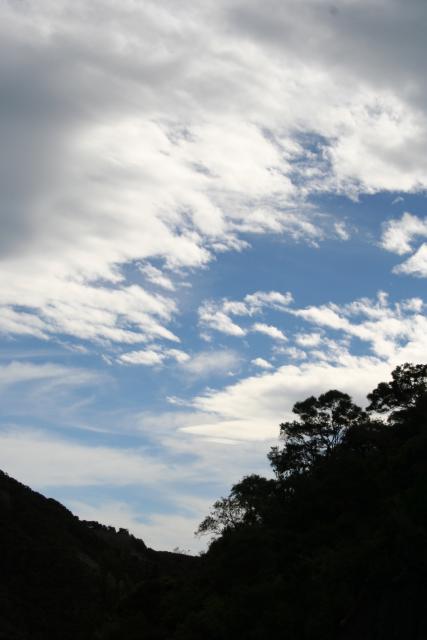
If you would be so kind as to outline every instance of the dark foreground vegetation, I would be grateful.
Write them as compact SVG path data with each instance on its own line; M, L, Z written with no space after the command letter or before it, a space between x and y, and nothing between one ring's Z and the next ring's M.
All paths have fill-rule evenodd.
M123 529L118 531L95 522L81 521L55 500L45 498L0 471L0 640L86 640L105 637L116 616L117 605L142 581L155 582L165 575L171 580L183 573L190 574L197 559L185 555L154 551Z
M427 640L427 369L427 365L406 365L396 369L390 382L381 384L368 396L370 404L365 412L354 404L349 396L334 390L294 405L296 420L280 425L284 444L269 453L274 479L250 475L234 486L229 496L218 501L198 531L215 536L206 554L199 558L154 552L125 532L78 520L58 503L38 495L4 475L0 477L0 638L14 640L59 640L73 638L108 640L259 640L273 637L294 640Z

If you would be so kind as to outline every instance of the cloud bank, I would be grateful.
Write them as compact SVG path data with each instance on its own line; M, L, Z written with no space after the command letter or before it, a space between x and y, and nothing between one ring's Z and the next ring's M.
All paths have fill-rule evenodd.
M203 2L195 8L193 3L110 1L47 2L1 4L0 78L6 99L2 100L0 120L3 153L1 158L0 329L5 333L47 338L64 334L83 340L131 344L155 338L176 341L178 337L169 325L177 309L171 277L149 261L158 260L170 270L200 268L224 250L244 250L250 234L277 233L316 244L330 232L343 239L348 235L342 224L316 217L307 200L311 194L328 191L355 195L383 190L416 190L426 187L426 92L422 60L426 8L424 2L345 1L336 7L310 0L304 2L268 0L261 10L257 2ZM424 274L424 249L400 271ZM128 265L141 263L140 279L129 274ZM163 294L145 291L144 280L161 289ZM227 332L239 332L232 322Z

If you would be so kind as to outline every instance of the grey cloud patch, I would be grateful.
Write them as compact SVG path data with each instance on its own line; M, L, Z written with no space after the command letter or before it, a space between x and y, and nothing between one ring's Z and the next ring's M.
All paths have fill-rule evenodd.
M261 40L265 46L273 46L290 57L305 61L320 67L327 63L333 71L350 69L364 81L371 81L375 87L397 88L409 99L417 100L426 90L423 66L425 30L424 26L427 18L427 5L421 0L412 0L405 2L398 0L346 0L333 10L325 2L289 0L285 3L278 0L269 0L261 5L254 0L227 3L225 7L225 21L233 26L235 32L244 37Z

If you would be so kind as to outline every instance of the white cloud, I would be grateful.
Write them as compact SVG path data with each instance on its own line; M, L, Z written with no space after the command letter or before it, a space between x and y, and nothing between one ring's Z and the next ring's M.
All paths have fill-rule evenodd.
M263 292L265 291L258 291L254 293L246 295L242 301L238 301L226 299L219 301L205 301L199 308L199 321L201 326L205 329L212 329L230 335L241 337L247 335L248 331L256 331L264 333L274 338L282 340L287 340L282 332L274 326L270 326L263 323L256 323L250 327L244 328L236 323L230 316L252 316L260 313L266 309L271 309L285 311L292 302L293 298L290 292L282 293L275 291Z
M242 441L256 442L263 441L273 441L277 436L278 431L277 420L274 422L271 421L272 416L258 418L257 416L246 417L244 416L240 419L226 419L223 413L218 411L212 417L212 422L189 426L182 429L185 432L194 436L199 436L207 439L211 442L228 442L232 443Z
M174 291L175 287L171 279L168 277L159 269L150 264L145 265L140 267L140 271L144 274L148 281L156 285L169 291Z
M23 336L28 335L43 339L47 339L46 326L43 320L35 315L30 313L16 311L10 307L0 307L0 333L5 334L11 334Z
M181 350L175 349L167 349L165 353L166 353L167 356L172 358L176 360L177 362L181 364L187 362L191 357L189 354Z
M192 375L205 376L215 374L228 374L233 372L240 362L240 358L234 351L228 350L211 350L213 351L200 352L181 364L182 369Z
M154 366L163 364L165 360L172 359L179 363L183 363L188 361L190 357L186 352L176 349L164 349L160 346L155 345L150 348L142 350L138 350L124 353L117 358L118 361L126 364L137 365Z
M379 292L376 300L363 298L346 305L339 305L332 303L302 308L269 302L273 307L323 329L328 329L341 333L344 337L338 342L324 337L318 332L297 333L294 337L296 347L310 348L319 347L311 355L330 358L342 348L348 349L348 340L354 337L368 344L377 357L390 357L398 346L409 340L420 340L424 330L427 330L427 320L423 313L423 302L417 298L407 299L393 305L389 304L387 294ZM238 328L246 335L251 331L257 331L283 342L288 339L284 332L273 325L258 322L247 328ZM222 310L229 301L208 302L211 316L204 316L206 326L213 329L218 327L215 314L225 315ZM249 295L244 298L248 316L263 310L264 301L261 306L253 303L252 298L258 299L259 292L253 296ZM290 349L285 351L291 358L306 358L305 354L290 344ZM421 254L418 264L412 267L413 273L416 267L421 276L423 266ZM242 318L242 310L238 306L238 310Z
M243 302L239 301L225 300L222 305L222 309L226 314L235 315L239 315L246 316L249 312L247 305Z
M343 222L337 222L334 224L334 228L337 235L341 240L346 241L350 239L350 233L345 223Z
M314 347L319 345L322 339L321 333L302 333L304 334L299 334L295 336L295 342L299 345L305 348L309 348Z
M125 343L139 343L153 337L179 342L178 337L165 327L164 323L170 321L177 308L174 301L163 296L148 293L138 285L106 287L90 285L80 281L72 281L64 282L55 276L36 274L32 279L32 287L29 280L15 279L7 270L0 278L0 297L6 306L0 307L0 331L8 333L25 333L44 338L57 334L66 334L85 340ZM13 310L12 306L19 296L20 306L34 309L36 314Z
M405 212L400 219L394 219L385 223L381 240L381 246L385 249L399 255L403 255L407 253L414 252L408 259L393 268L393 272L397 274L402 274L411 275L419 277L427 277L427 244L423 243L415 252L413 246L415 239L427 237L427 218L421 218L407 212Z
M334 329L346 329L349 327L349 323L347 319L342 317L332 305L328 306L324 305L319 307L308 307L304 309L293 310L292 313L295 315L320 326L328 327Z
M244 300L248 308L248 311L250 315L257 313L264 308L269 308L279 310L286 310L289 305L293 302L293 298L291 292L282 293L275 291L263 292L265 291L258 291L256 292L245 296Z
M203 303L199 309L199 321L201 326L207 328L215 330L229 335L241 337L246 335L246 331L234 322L231 319L231 318L214 303L212 301Z
M405 212L400 219L394 219L385 223L383 233L381 239L381 246L388 251L402 255L412 251L412 243L415 238L420 237L427 237L427 219L420 218L410 213Z
M274 349L275 353L279 355L284 355L294 361L303 360L307 360L307 354L304 350L297 348L293 346L283 347L282 346Z
M427 277L427 244L423 243L419 248L412 256L402 263L396 266L393 270L395 273L418 276L419 277Z
M259 357L257 357L251 361L251 363L260 368L265 369L269 369L273 368L273 366L270 362L263 358Z
M292 314L320 327L326 327L341 332L349 338L355 337L368 344L375 354L382 358L391 358L401 347L406 342L414 342L420 345L427 344L424 335L427 328L427 317L422 313L423 305L419 298L404 300L393 305L389 304L386 293L380 291L376 301L364 298L342 306L333 304L290 310ZM324 341L326 348L330 348L331 342ZM422 357L422 349L417 359Z
M150 349L142 350L134 351L122 354L118 360L124 363L129 364L152 366L161 364L163 362L165 355L157 351Z
M425 305L422 299L420 298L411 298L401 302L401 306L404 311L410 311L414 312L421 313L425 307Z
M38 5L7 3L1 5L0 54L5 62L0 81L8 98L1 113L0 130L4 152L1 159L1 225L0 325L2 332L48 338L61 333L89 340L135 343L155 337L176 338L167 326L175 310L170 300L152 297L140 287L130 290L125 265L155 259L171 268L204 267L217 251L240 250L246 245L241 233L279 233L314 244L329 234L347 237L342 221L317 217L305 199L314 192L330 190L354 195L386 189L414 191L427 186L425 92L419 60L423 53L425 8L421 2L393 2L385 18L381 0L372 3L348 1L334 14L316 1L269 0L262 11L256 1L205 2L196 8L186 0L177 5L97 0L90 8L81 0L73 1L73 12L62 0ZM146 264L145 277L173 294L171 279ZM238 325L220 317L216 323L240 336Z
M267 335L273 339L281 341L286 341L287 339L282 331L276 327L272 325L268 325L264 323L254 323L252 326L252 331L261 333Z

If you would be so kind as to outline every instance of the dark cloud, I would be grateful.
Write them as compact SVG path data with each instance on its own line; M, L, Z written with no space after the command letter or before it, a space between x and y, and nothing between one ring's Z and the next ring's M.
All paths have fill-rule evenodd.
M386 0L367 1L361 0L347 0L336 7L314 0L283 2L279 0L266 0L262 5L254 0L224 4L224 22L232 25L233 31L243 37L262 41L263 46L278 48L285 56L316 68L325 66L333 71L340 70L354 82L355 77L378 88L389 89L424 108L427 87L424 69L425 41L425 26L427 22L427 4L421 0Z

